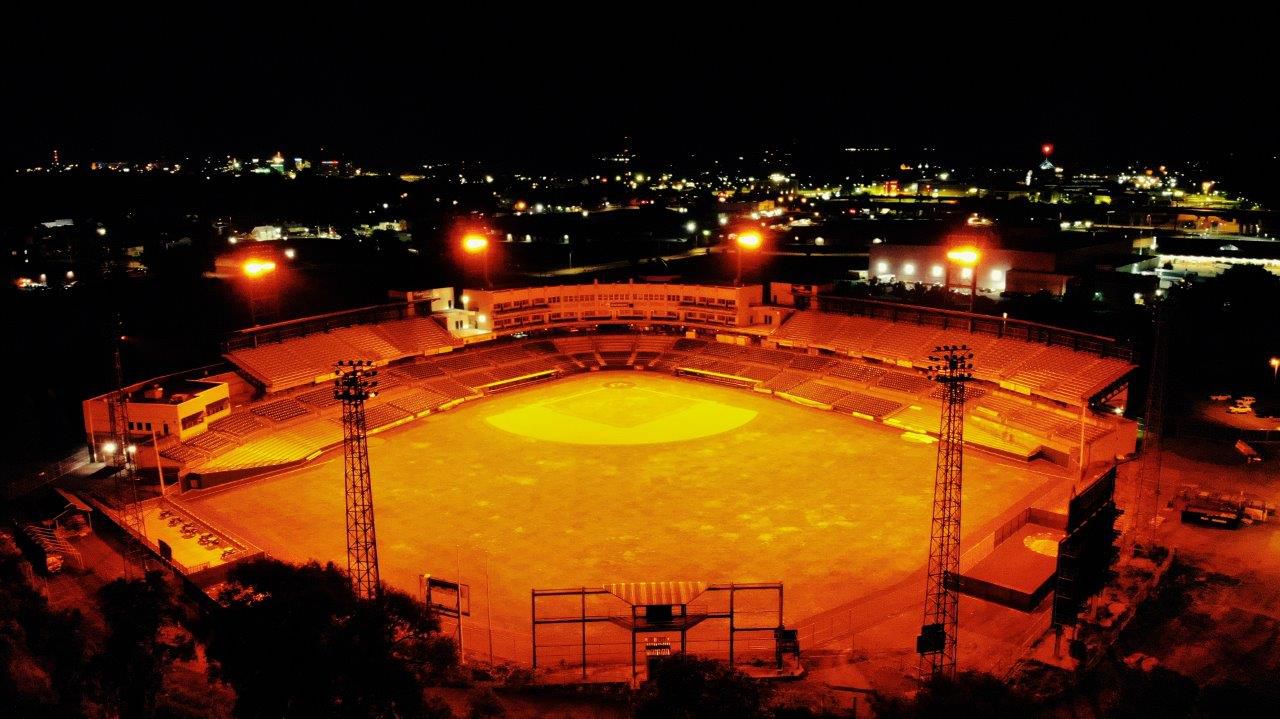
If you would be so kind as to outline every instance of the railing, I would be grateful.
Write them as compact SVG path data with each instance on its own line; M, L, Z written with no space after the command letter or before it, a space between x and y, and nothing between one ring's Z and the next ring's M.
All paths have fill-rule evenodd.
M10 500L34 491L65 476L88 463L90 459L88 450L83 448L58 461L41 465L33 465L25 470L18 470L4 483L5 497Z
M357 324L368 324L402 319L409 316L411 307L419 316L429 316L431 300L421 300L412 302L384 304L334 312L238 330L229 337L225 344L225 351L255 347L264 342L275 342ZM418 311L425 305L425 314Z

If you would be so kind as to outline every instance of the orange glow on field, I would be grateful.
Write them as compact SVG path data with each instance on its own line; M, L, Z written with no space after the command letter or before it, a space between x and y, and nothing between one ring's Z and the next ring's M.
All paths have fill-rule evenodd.
M268 260L249 259L243 265L243 273L248 277L252 278L259 277L274 271L276 268L276 262Z

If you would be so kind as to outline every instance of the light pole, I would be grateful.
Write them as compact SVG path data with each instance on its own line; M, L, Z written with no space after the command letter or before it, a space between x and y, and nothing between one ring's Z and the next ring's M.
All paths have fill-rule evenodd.
M486 289L492 288L489 276L489 239L483 235L475 233L465 235L462 241L462 248L466 253L474 255L479 254L481 257L483 272L483 276Z
M244 262L242 268L243 273L250 283L249 290L249 300L252 324L257 325L257 307L259 300L257 286L266 281L267 277L276 271L276 263L271 260L249 259Z
M736 238L737 250L737 274L735 280L735 286L740 286L742 283L743 257L744 252L758 250L762 245L762 237L760 233L755 231L749 231L738 234Z
M1273 370L1273 386L1276 384L1277 376L1280 375L1280 357L1272 357L1269 361L1269 365Z
M981 256L979 250L971 246L962 246L947 251L946 256L950 263L961 266L962 277L965 270L969 272L969 295L968 312L973 313L976 294L977 274L977 264ZM948 281L947 285L949 290L952 284Z
M691 240L693 247L697 248L697 222L690 220L685 225L685 231L691 236Z

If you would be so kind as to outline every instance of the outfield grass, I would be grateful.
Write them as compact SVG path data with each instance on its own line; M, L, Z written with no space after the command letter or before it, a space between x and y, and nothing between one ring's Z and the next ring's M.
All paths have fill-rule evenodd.
M790 623L890 585L920 569L926 561L936 446L885 427L780 401L765 395L661 375L622 371L589 374L479 400L372 437L370 446L382 580L406 589L416 589L418 575L427 572L473 584L473 623L487 619L484 591L487 564L494 625L527 633L530 588L664 580L786 582L786 616ZM332 453L304 467L278 476L186 496L194 511L284 559L345 561L342 454ZM969 532L992 520L1050 478L973 452L965 456L964 525Z

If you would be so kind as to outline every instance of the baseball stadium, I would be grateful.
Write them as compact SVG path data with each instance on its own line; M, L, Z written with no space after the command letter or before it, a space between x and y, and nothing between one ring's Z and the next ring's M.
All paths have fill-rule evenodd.
M928 374L937 347L964 346L972 355L972 381L965 385L962 592L1017 610L1035 607L1048 591L1067 502L1084 478L1134 450L1138 428L1123 416L1133 364L1129 349L1109 338L1006 318L825 295L817 288L777 283L741 286L599 283L495 290L447 288L401 294L397 302L245 329L226 339L224 362L128 387L130 449L145 481L143 541L202 587L216 585L235 562L264 553L291 561L347 562L342 406L333 389L337 362L363 361L378 382L365 407L381 581L423 597L439 608L463 644L464 654L586 675L635 662L637 648L667 642L718 657L772 656L787 629L805 647L821 646L855 626L860 603L903 586L917 605L924 581L943 390ZM111 394L83 402L86 438L94 454L117 451L111 432ZM104 489L87 497L110 516L112 495Z

